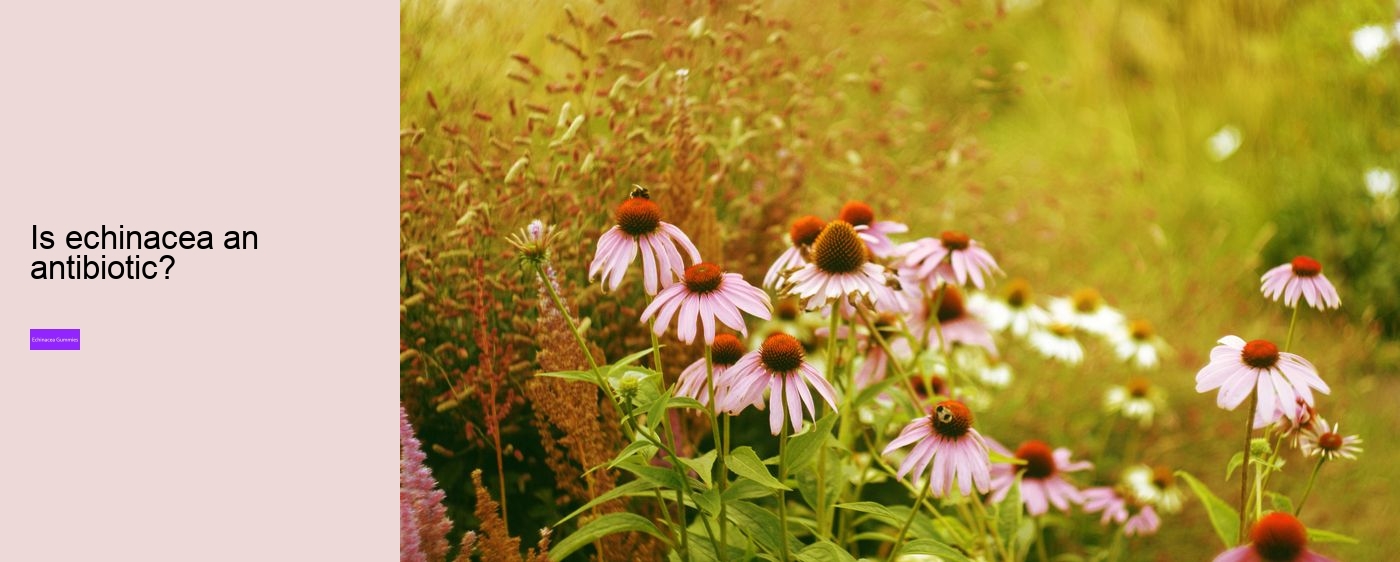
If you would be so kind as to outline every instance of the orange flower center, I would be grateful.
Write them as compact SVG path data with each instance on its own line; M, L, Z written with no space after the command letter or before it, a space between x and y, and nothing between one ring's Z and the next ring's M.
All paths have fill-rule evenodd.
M1300 277L1311 277L1321 274L1322 270L1322 265L1312 258L1305 256L1298 256L1293 259L1291 263L1293 273Z
M1279 351L1276 345L1266 340L1254 340L1245 344L1241 354L1242 359L1244 363L1252 367L1263 369L1271 368L1277 364L1279 357Z
M1333 432L1329 432L1321 435L1318 440L1318 446L1325 451L1334 452L1342 448L1344 441L1342 436Z
M874 213L872 208L864 202L851 200L847 202L840 211L838 219L847 222L855 226L867 226L873 224L874 220Z
M962 250L968 248L970 244L970 238L966 233L955 231L943 231L940 236L942 244L947 250Z
M812 261L821 270L828 273L837 274L854 272L867 263L867 249L856 233L852 225L843 221L833 221L827 225L816 238L812 246Z
M960 402L952 400L948 400L938 403L935 407L931 416L933 428L939 434L947 438L956 439L967 434L973 423L973 416L970 410Z
M1152 481L1153 486L1160 490L1164 490L1170 487L1174 484L1175 478L1174 474L1170 468L1163 466L1154 467Z
M1009 305L1015 308L1020 308L1025 306L1031 302L1032 298L1031 286L1026 280L1017 278L1009 282L1005 290L1006 300Z
M960 291L955 287L948 285L944 285L940 290L941 298L937 312L937 318L940 323L943 323L960 318L965 315L966 311L963 297Z
M1075 310L1081 313L1091 313L1097 310L1101 304L1101 298L1098 292L1091 288L1085 288L1076 291L1071 298Z
M1130 395L1135 398L1145 398L1151 389L1151 384L1149 380L1144 377L1134 377L1127 383L1126 387Z
M1021 444L1015 452L1016 458L1026 461L1026 465L1020 465L1018 470L1023 470L1026 478L1042 479L1050 476L1055 473L1056 467L1052 450L1046 443L1036 440L1030 440Z
M740 339L733 335L729 334L719 334L715 338L712 348L712 360L715 365L720 366L730 366L736 363L743 356L746 351L744 344Z
M661 221L661 212L659 206L648 199L640 197L633 197L625 201L618 207L615 218L618 226L626 233L633 236L639 236L649 234L656 231Z
M720 285L723 278L723 272L715 265L708 263L701 262L686 268L684 275L684 282L688 290L693 293L706 293L716 290Z
M808 215L797 219L791 224L789 236L794 245L803 246L807 246L811 245L822 231L825 225L824 221L817 217Z
M1266 561L1275 562L1292 561L1304 551L1307 539L1305 527L1294 517L1280 512L1272 512L1261 518L1252 528L1250 536L1255 552Z
M1129 323L1129 329L1132 339L1140 341L1145 341L1151 338L1154 332L1151 324L1144 320L1135 320Z
M801 364L804 357L804 351L800 342L788 334L779 332L768 336L760 348L760 360L769 371L776 373L789 373L795 371Z

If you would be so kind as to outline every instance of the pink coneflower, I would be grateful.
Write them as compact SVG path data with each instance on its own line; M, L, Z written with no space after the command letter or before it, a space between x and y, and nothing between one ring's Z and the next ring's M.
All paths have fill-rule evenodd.
M977 242L964 233L944 230L939 239L924 238L906 245L905 265L917 267L918 276L931 288L937 286L939 280L964 285L970 281L979 289L983 288L993 274L1002 274L993 257Z
M747 336L747 330L740 311L765 320L771 318L771 303L767 294L744 281L741 275L734 273L724 273L715 265L701 262L686 269L683 278L684 282L667 287L642 311L641 320L645 323L654 313L656 317L654 331L658 336L663 333L674 315L677 319L677 337L685 343L692 343L701 328L707 345L714 343L716 320Z
M898 449L917 442L903 461L897 473L897 479L909 474L919 477L929 468L929 488L935 497L942 497L952 489L955 479L962 495L970 495L974 483L978 492L985 493L990 489L990 463L987 446L983 438L972 426L974 418L970 410L961 402L948 400L937 404L929 416L918 418L906 425L899 435L881 453L886 456Z
M763 286L770 289L777 290L785 277L799 270L808 263L805 256L826 224L818 217L808 215L799 218L792 223L788 236L789 246L779 257L768 270L763 281Z
M1300 443L1300 447L1304 455L1311 457L1320 455L1327 460L1333 460L1340 457L1355 460L1356 454L1363 451L1358 445L1363 441L1358 435L1344 436L1340 434L1339 425L1330 425L1326 420L1318 417L1312 427L1302 432Z
M726 391L718 396L717 405L724 411L735 413L760 401L765 390L769 390L770 428L773 435L779 435L784 423L784 413L788 414L794 433L800 432L803 426L803 406L815 419L816 409L807 384L811 384L832 409L836 409L836 393L831 384L815 369L804 360L805 355L802 344L791 336L784 333L774 333L765 340L758 350L745 354L726 373Z
M1017 472L1021 474L1020 498L1031 516L1038 516L1047 512L1050 504L1067 513L1071 505L1084 502L1080 491L1061 477L1063 473L1091 469L1093 464L1086 461L1071 461L1071 451L1065 448L1051 449L1046 443L1036 440L1024 441L1014 453L1008 450L995 440L988 439L988 446L1002 455L1011 456L1026 461L1025 465L997 464L991 468L992 502L1000 502L1007 496L1016 479Z
M713 378L718 396L721 392L720 381L725 372L745 354L746 348L742 340L730 334L718 334L713 341L711 354ZM709 405L709 384L705 359L702 357L685 368L678 378L676 394L694 399L705 405Z
M864 358L854 377L856 388L860 389L885 379L890 365L890 356L872 337L863 335L858 336L864 343ZM908 340L899 335L898 317L889 313L882 313L875 319L874 326L880 333L896 356L895 361L907 361L913 353Z
M639 188L633 191L633 196L622 203L615 214L615 226L605 232L599 239L595 256L589 267L589 279L600 276L606 290L615 291L627 269L640 251L643 263L645 291L649 295L656 295L659 288L669 286L678 278L683 276L686 265L678 248L685 250L693 264L700 262L699 251L678 227L662 221L660 208L649 199L645 189Z
M1215 558L1213 562L1336 562L1331 559L1314 553L1307 549L1307 529L1293 516L1279 512L1272 512L1260 518L1253 527L1250 533L1251 543L1230 549Z
M790 277L791 291L805 301L807 310L814 310L835 301L867 301L871 304L877 302L882 286L886 281L883 268L869 261L869 251L849 223L837 220L827 224L812 244L809 263Z
M1297 256L1289 263L1272 268L1261 277L1262 285L1261 290L1265 297L1276 301L1281 295L1287 307L1295 307L1301 295L1310 306L1319 309L1336 308L1340 306L1340 298L1338 292L1322 272L1322 265L1312 258L1305 256Z
M1125 525L1123 531L1126 536L1143 536L1155 534L1160 527L1161 520L1151 505L1133 505L1112 487L1097 487L1082 490L1084 501L1082 506L1086 513L1102 512L1101 524L1107 525L1111 522Z
M921 304L920 309L910 317L908 324L910 332L917 335L927 334L926 344L930 348L937 349L940 344L940 329L942 349L946 352L952 349L953 344L958 344L981 347L992 357L999 356L992 333L975 317L968 311L962 292L954 285L943 285L933 297L939 306L932 316L928 312L929 304ZM939 325L936 329L930 325L931 316L936 317Z
M839 212L839 220L849 223L855 228L859 236L866 244L874 255L878 257L888 257L896 251L896 245L889 239L889 234L898 234L907 232L908 228L905 224L889 221L875 221L875 215L873 209L864 202L851 200L847 202Z
M1266 340L1245 341L1237 336L1230 335L1220 339L1219 345L1212 349L1210 362L1196 374L1196 392L1206 392L1218 388L1217 405L1231 411L1250 396L1251 391L1258 389L1258 408L1290 416L1295 415L1298 399L1309 405L1315 404L1311 389L1316 389L1324 393L1330 393L1329 387L1318 375L1315 367L1305 359L1297 355L1279 351L1276 345Z
M1262 429L1276 424L1276 430L1281 437L1289 442L1293 447L1297 448L1303 431L1312 428L1318 416L1315 409L1300 398L1295 398L1296 407L1293 415L1285 415L1274 409L1267 410L1258 409L1254 423L1254 429Z

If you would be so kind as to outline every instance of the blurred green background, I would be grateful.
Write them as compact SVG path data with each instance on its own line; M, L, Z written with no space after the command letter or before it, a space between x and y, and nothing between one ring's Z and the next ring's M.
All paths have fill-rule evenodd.
M1396 3L1271 0L926 2L772 2L749 6L702 2L576 3L568 8L586 21L604 12L625 29L667 27L693 33L697 18L717 34L760 12L767 37L746 37L744 45L767 45L752 52L725 50L721 40L687 54L696 69L690 91L699 104L716 95L748 104L717 103L697 123L701 134L726 139L741 126L756 133L748 172L715 142L704 151L705 170L731 170L718 185L765 190L764 163L795 152L804 166L798 212L831 215L848 197L868 200L886 218L908 222L919 237L952 227L970 232L992 250L1008 274L1029 279L1043 295L1093 286L1131 316L1149 319L1176 351L1152 377L1170 393L1171 413L1144 438L1143 460L1190 470L1230 502L1236 487L1224 480L1224 463L1238 447L1243 413L1216 409L1213 396L1193 393L1194 376L1221 335L1284 340L1289 311L1260 297L1258 275L1298 254L1315 256L1342 293L1342 311L1303 310L1294 349L1317 365L1334 392L1318 400L1322 415L1366 439L1361 460L1328 463L1303 520L1306 524L1360 538L1361 545L1321 545L1318 550L1344 560L1391 560L1399 495L1390 474L1400 455L1391 438L1400 433L1400 344L1400 263L1394 173L1400 169L1400 57ZM429 91L467 127L484 127L471 113L498 110L510 99L545 104L537 83L577 72L581 65L551 34L571 40L563 3L464 1L446 5L410 0L403 5L402 121L407 129L439 120L424 94ZM1007 353L1020 378L978 422L990 435L1033 436L1074 448L1099 424L1102 389L1130 375L1100 352L1076 370L1018 361L1014 349ZM1133 542L1133 560L1202 560L1221 550L1195 498L1180 515L1166 517L1161 534ZM697 69L763 65L765 56L787 61L800 86L777 80L744 83L753 93L709 88ZM1276 489L1297 495L1311 464L1292 454ZM662 58L660 40L623 52L648 75ZM1371 24L1391 43L1364 57L1354 44L1354 32ZM543 77L528 87L512 77L512 53L526 55ZM591 134L607 135L608 121L590 119ZM769 114L780 116L787 127L762 125ZM728 232L726 244L751 234ZM738 212L719 207L722 222Z

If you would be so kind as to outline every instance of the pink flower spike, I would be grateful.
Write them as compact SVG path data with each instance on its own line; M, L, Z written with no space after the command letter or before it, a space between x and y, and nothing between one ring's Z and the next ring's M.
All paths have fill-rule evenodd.
M1340 298L1336 289L1322 272L1322 265L1312 258L1305 256L1298 256L1291 261L1268 270L1261 278L1262 285L1261 290L1265 297L1277 301L1281 296L1285 305L1289 307L1296 307L1300 296L1313 308L1321 310L1340 307Z
M948 400L936 404L931 415L918 418L906 425L901 432L881 453L885 456L908 445L915 445L902 462L896 476L902 479L907 473L916 479L927 474L929 487L934 497L943 497L951 491L955 482L963 495L970 495L974 484L979 492L986 493L990 488L990 463L986 441L972 426L974 416L965 405L958 401Z
M747 336L747 330L740 311L765 320L770 319L772 306L767 294L744 281L741 275L734 273L724 273L715 265L702 262L685 269L682 283L672 285L661 291L642 313L641 319L644 323L655 316L655 334L662 335L674 316L677 323L677 336L683 342L692 343L701 330L706 344L714 344L717 321Z
M1267 412L1274 412L1278 415L1293 417L1300 402L1309 406L1314 406L1313 389L1330 394L1330 388L1319 376L1315 367L1305 359L1292 353L1280 352L1274 344L1265 340L1246 341L1236 336L1230 335L1220 339L1217 346L1211 350L1210 362L1196 374L1196 391L1204 393L1218 388L1217 405L1228 410L1234 410L1254 392L1258 394L1258 409Z
M678 248L685 250L693 264L700 262L699 252L686 235L678 228L661 220L661 209L646 196L645 190L639 189L618 207L615 217L616 224L599 238L594 258L589 267L589 280L599 277L606 291L613 291L619 285L627 269L639 253L642 257L645 289L648 295L656 295L659 288L668 287L684 274L685 263Z
M794 433L802 431L802 412L804 408L815 420L816 410L808 385L815 389L825 402L835 411L837 401L835 389L818 371L805 361L805 353L800 342L788 334L779 332L768 336L759 349L744 355L726 373L723 388L716 391L717 396L716 405L719 409L733 415L750 406L761 407L765 390L769 392L770 428L773 435L779 435L787 417L791 422Z

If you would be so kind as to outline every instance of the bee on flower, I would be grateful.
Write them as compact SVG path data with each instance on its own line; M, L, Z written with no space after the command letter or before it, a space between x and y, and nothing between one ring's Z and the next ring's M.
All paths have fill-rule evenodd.
M972 427L974 419L970 410L959 401L947 400L936 404L929 416L918 418L906 425L901 432L882 452L884 456L912 444L913 448L900 464L896 478L911 475L916 478L927 476L929 489L935 497L943 497L951 491L955 484L963 495L970 495L974 486L979 492L986 493L990 488L990 462L987 445L983 437Z
M627 269L640 252L642 258L645 290L648 295L656 295L660 288L668 287L678 279L683 278L686 267L681 251L685 252L693 264L701 261L699 251L685 234L677 227L663 221L660 207L650 199L646 189L639 187L615 211L615 225L600 236L594 258L589 267L589 279L600 277L606 291L613 291L618 287Z

